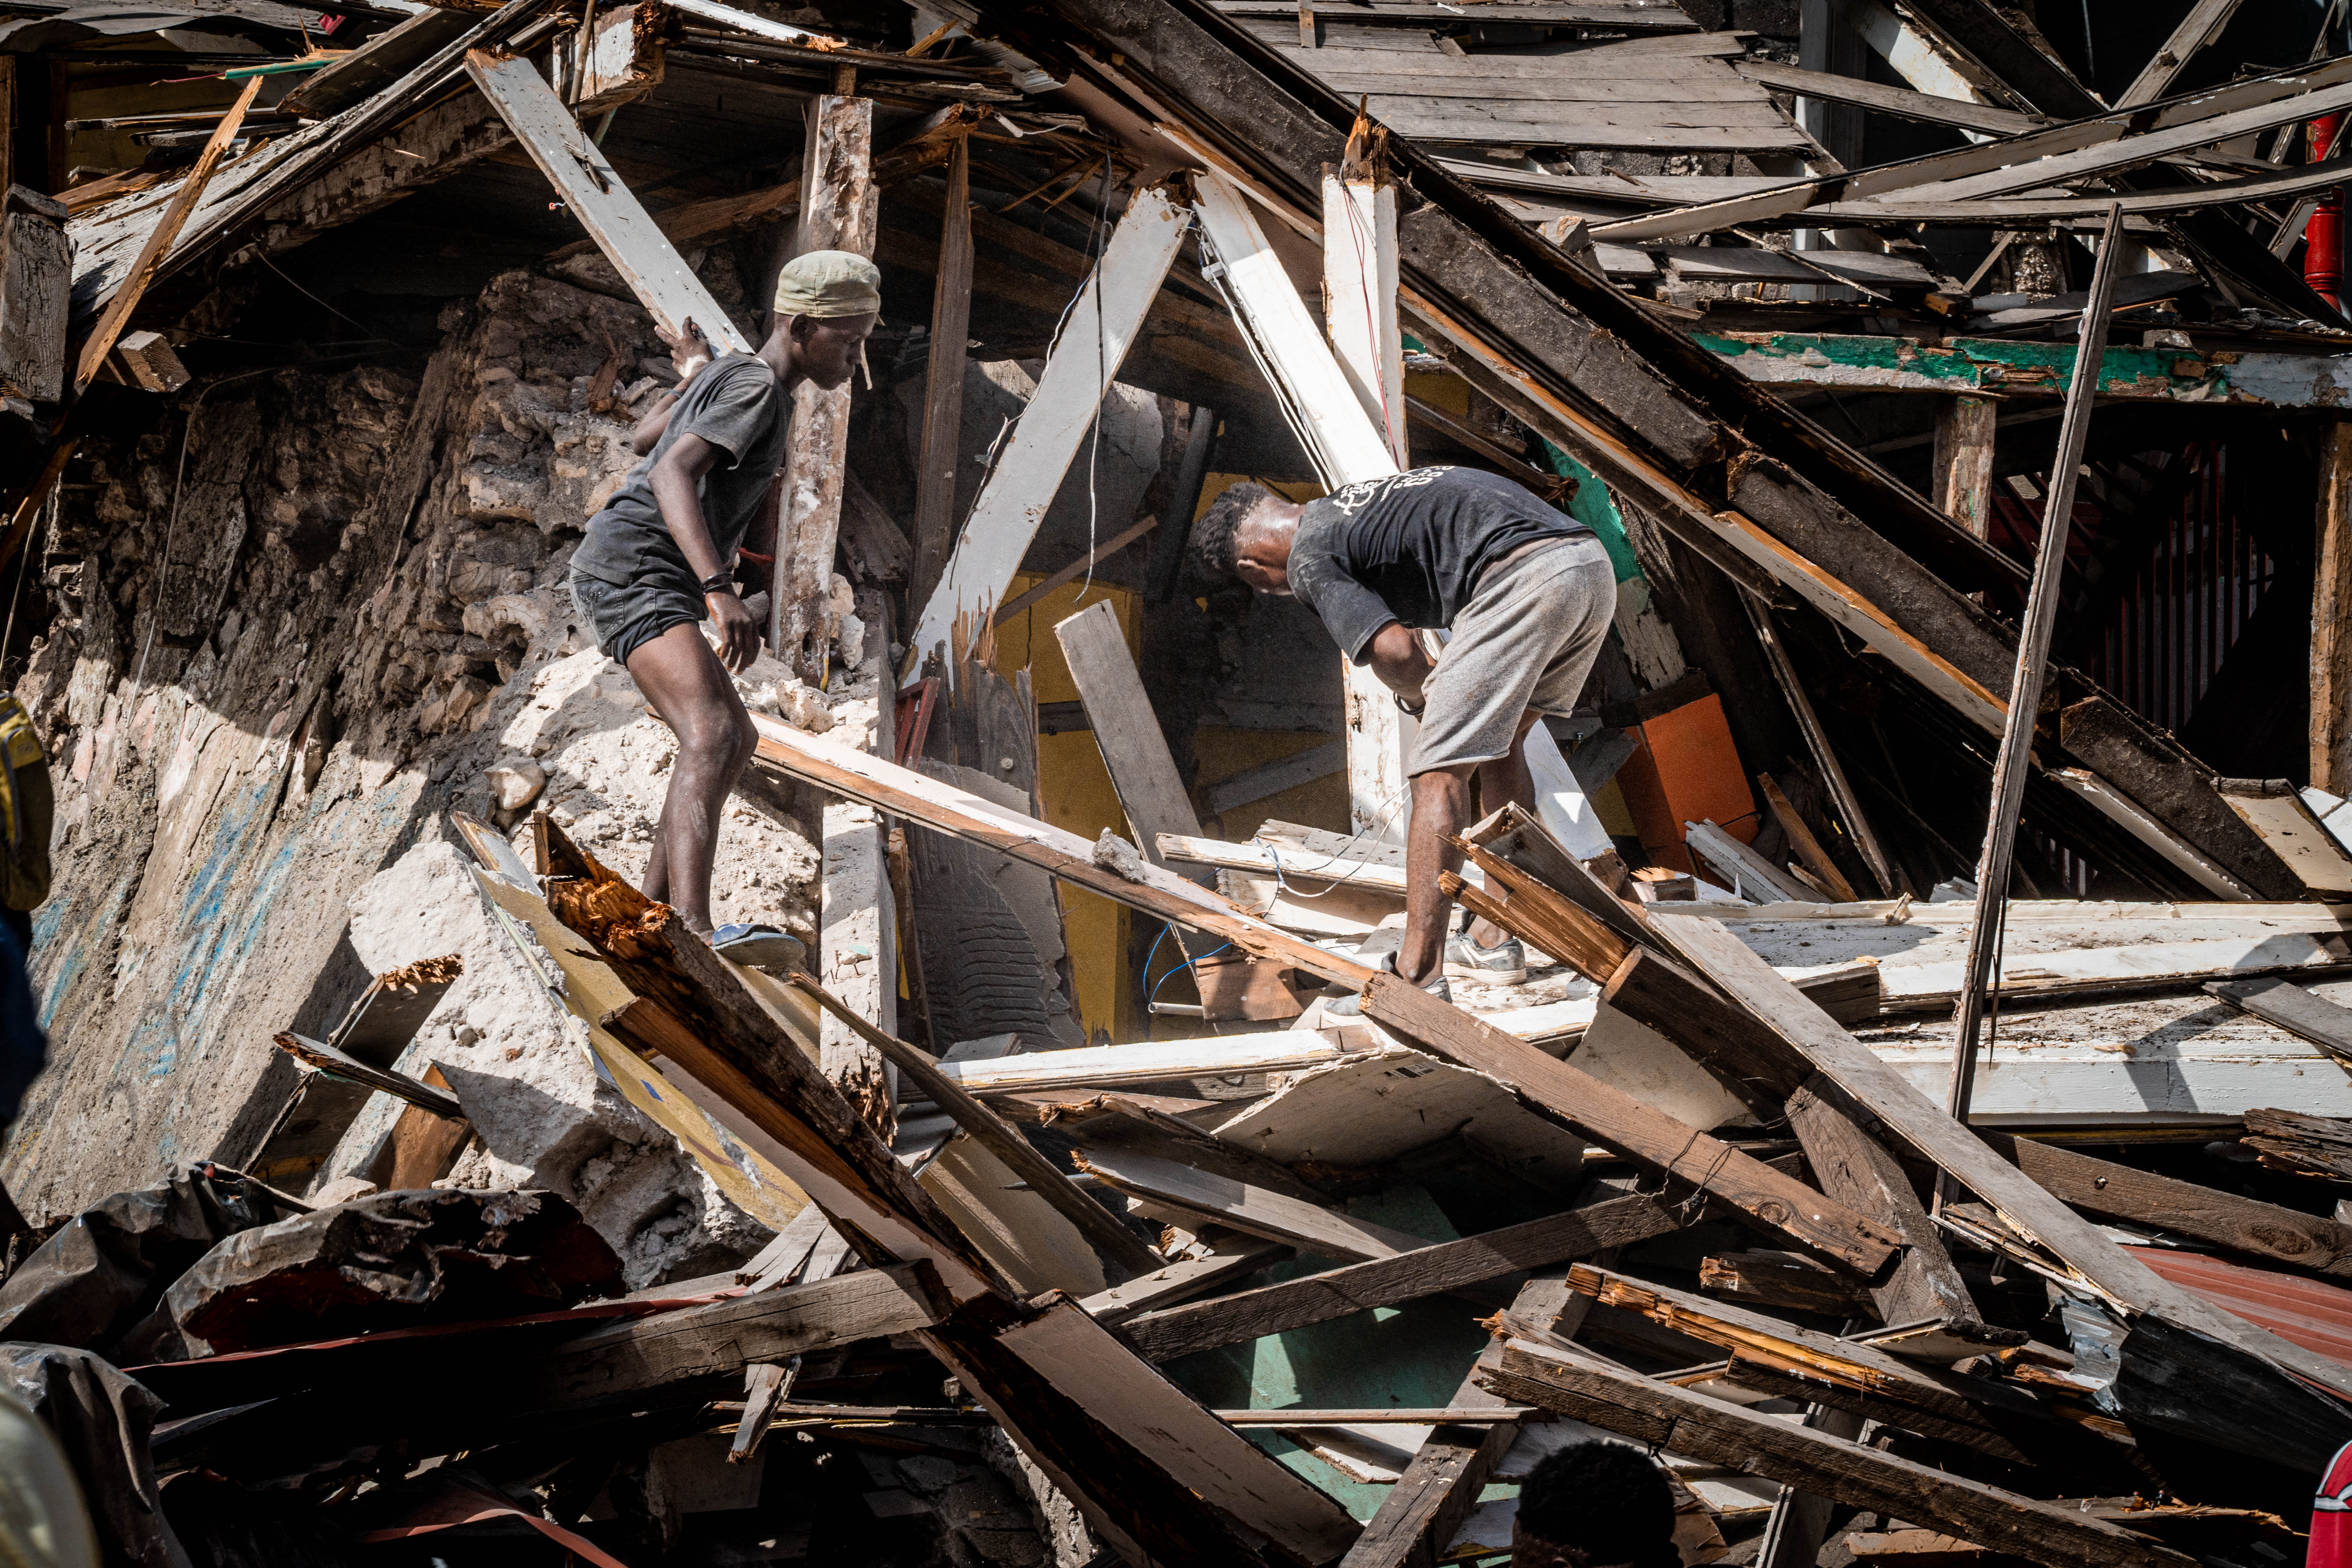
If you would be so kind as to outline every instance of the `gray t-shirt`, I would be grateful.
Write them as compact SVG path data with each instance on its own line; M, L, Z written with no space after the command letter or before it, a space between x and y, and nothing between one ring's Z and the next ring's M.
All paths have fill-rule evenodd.
M1293 538L1286 577L1297 598L1315 609L1343 653L1363 665L1372 634L1392 620L1409 628L1449 626L1473 595L1485 566L1537 539L1591 532L1511 479L1473 469L1440 465L1352 484L1306 505Z
M626 585L664 568L694 583L697 577L664 520L649 480L654 466L686 433L698 436L725 454L699 483L703 517L722 565L730 562L786 459L791 403L772 368L755 355L733 353L709 365L687 386L657 445L640 461L593 520L572 563L572 569L615 585Z

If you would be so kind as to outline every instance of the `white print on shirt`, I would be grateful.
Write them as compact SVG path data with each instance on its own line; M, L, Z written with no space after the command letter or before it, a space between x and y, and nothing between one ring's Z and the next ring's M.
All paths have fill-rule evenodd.
M1452 465L1422 468L1374 479L1358 481L1344 487L1325 499L1351 517L1392 490L1423 487L1434 482L1454 469Z

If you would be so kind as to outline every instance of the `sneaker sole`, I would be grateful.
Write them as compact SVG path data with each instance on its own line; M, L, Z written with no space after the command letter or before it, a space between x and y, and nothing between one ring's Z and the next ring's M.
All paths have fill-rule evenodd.
M1510 970L1494 970L1448 962L1443 971L1448 980L1460 980L1487 984L1516 984L1526 982L1528 972L1524 968Z

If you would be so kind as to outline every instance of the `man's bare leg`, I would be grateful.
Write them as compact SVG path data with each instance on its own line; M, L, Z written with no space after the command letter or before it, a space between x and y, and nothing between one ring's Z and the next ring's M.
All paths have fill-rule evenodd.
M1516 804L1531 815L1535 812L1534 786L1525 754L1525 737L1539 716L1532 711L1523 716L1515 736L1512 749L1505 757L1477 765L1480 800L1485 811L1490 814L1506 803ZM1492 948L1506 941L1510 934L1483 918L1473 919L1467 930L1471 939L1477 946Z
M1507 800L1533 811L1533 784L1524 756L1524 737L1540 715L1529 710L1518 723L1511 752L1502 759L1417 773L1412 780L1412 809L1407 837L1408 900L1405 935L1397 958L1398 973L1417 984L1426 984L1441 972L1452 904L1438 889L1440 873L1459 870L1464 855L1448 841L1468 826L1470 775L1477 773L1483 803L1489 813ZM1497 946L1509 934L1480 919L1472 925L1473 939L1483 946Z
M695 625L680 623L644 645L632 655L627 666L641 692L677 736L678 749L656 832L645 891L648 897L672 904L692 931L708 935L712 929L709 889L721 815L726 800L756 749L757 733L730 677Z

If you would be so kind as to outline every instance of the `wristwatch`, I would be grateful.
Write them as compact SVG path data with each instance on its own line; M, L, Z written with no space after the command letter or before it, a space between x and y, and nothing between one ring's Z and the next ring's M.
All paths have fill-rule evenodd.
M736 590L731 573L723 571L703 580L699 584L700 590L706 596L719 594L735 595Z
M1393 700L1397 707L1404 713L1417 719L1423 715L1425 710L1425 699L1417 701L1409 700L1402 693L1392 693Z

